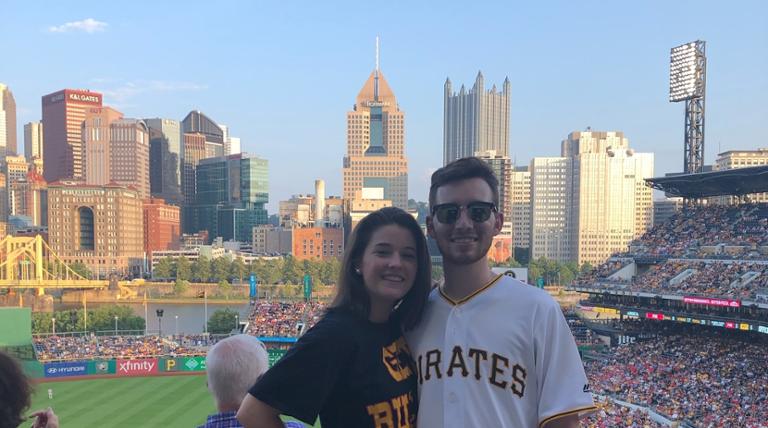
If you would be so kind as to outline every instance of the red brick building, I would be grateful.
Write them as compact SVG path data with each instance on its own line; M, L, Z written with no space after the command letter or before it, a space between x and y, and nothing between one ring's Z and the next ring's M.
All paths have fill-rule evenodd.
M332 258L336 258L341 261L343 256L343 228L294 228L292 239L292 254L295 259L300 260L328 260Z
M152 251L167 250L178 250L180 247L180 237L181 233L180 218L180 207L166 204L163 199L155 198L144 199L143 207L144 227L144 250L149 258L151 258Z

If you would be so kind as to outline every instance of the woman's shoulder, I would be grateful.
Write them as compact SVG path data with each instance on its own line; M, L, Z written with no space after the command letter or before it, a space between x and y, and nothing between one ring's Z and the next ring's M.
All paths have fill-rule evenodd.
M316 324L306 332L304 336L311 334L316 335L323 335L330 334L334 335L338 332L343 332L347 334L355 330L360 321L356 315L350 311L342 308L329 308Z

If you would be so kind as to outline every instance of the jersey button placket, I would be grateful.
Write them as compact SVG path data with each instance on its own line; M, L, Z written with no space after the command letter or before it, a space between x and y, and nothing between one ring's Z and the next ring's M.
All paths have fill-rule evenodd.
M453 369L452 376L448 376L449 369L454 347L459 346L464 347L464 328L460 306L454 306L452 309L448 319L445 346L443 350L444 360L445 379L444 400L444 421L445 427L464 427L464 421L463 406L460 405L462 394L462 374L460 369Z

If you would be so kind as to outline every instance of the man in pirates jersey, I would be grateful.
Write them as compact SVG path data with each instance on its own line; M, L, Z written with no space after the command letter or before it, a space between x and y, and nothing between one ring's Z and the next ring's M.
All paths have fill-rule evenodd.
M595 410L581 360L574 340L558 304L545 292L505 275L494 275L488 265L487 254L493 238L501 230L503 219L499 209L498 182L493 172L483 161L476 158L464 158L451 163L433 173L429 197L430 214L427 220L428 233L437 243L443 257L445 283L431 292L423 320L407 337L418 371L419 395L418 427L423 428L451 427L550 428L579 427L579 417Z

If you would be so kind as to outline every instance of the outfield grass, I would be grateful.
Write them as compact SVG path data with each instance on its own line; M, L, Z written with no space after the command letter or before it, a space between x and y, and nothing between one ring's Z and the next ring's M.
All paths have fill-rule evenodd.
M207 415L215 411L214 403L206 388L205 376L177 376L118 378L42 383L37 385L31 409L34 410L52 407L58 416L61 428L115 427L148 427L195 427L204 423ZM48 388L53 389L53 399L48 398Z

